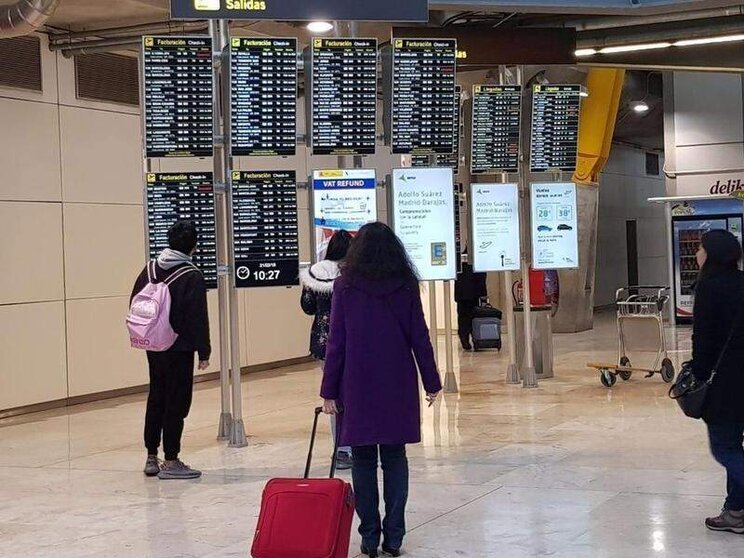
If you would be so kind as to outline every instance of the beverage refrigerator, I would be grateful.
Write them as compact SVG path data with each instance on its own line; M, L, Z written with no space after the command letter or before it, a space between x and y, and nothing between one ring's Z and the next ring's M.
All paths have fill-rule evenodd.
M711 230L718 229L728 230L741 241L744 222L742 214L742 202L734 199L719 198L719 199L688 201L672 204L672 245L673 262L675 318L678 324L691 323L693 315L694 289L700 270L696 260L696 256L703 234Z

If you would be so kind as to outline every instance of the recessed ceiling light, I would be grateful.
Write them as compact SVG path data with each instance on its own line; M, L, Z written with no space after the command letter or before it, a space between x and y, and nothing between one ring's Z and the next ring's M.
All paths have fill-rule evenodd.
M672 46L672 43L668 42L657 42L659 43L654 43L630 45L614 46L602 48L599 52L602 54L607 54L627 52L640 51L658 49L667 48Z
M575 51L575 56L578 57L582 57L591 56L597 54L598 52L596 49L592 48L588 48L586 49L579 49Z
M332 23L324 21L313 21L308 24L307 27L308 30L314 33L325 33L333 29L334 25Z
M641 114L646 112L650 110L650 106L644 101L639 101L631 104L631 108L637 113Z
M673 46L690 46L710 44L731 42L744 41L744 34L738 34L736 35L731 35L715 37L702 38L696 39L680 40L675 42Z

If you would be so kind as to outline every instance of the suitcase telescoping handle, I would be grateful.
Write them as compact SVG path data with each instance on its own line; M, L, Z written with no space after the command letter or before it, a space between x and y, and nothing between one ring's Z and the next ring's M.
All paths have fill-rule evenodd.
M309 478L318 424L319 418L323 411L323 407L316 407L314 413L314 419L312 431L304 476L303 478L307 479ZM333 451L331 459L331 465L329 478L334 478L336 470L336 457L340 441L340 427L337 425ZM343 410L339 408L339 415Z

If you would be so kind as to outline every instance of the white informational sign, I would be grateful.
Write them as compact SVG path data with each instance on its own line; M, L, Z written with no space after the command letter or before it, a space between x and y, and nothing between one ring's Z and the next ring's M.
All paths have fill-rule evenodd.
M315 261L323 260L329 242L335 232L342 229L354 234L364 225L377 220L376 174L374 170L360 169L338 169L334 170L313 170L312 184L314 243L315 248L314 253Z
M570 269L579 267L577 201L576 185L572 183L532 183L531 188L531 206L532 268L539 270Z
M470 247L474 272L513 271L520 269L520 229L518 184L512 183L483 184L473 183L470 196L472 225L472 240Z
M422 280L454 280L457 272L457 256L455 238L454 176L451 168L407 168L392 170L392 198L394 230L403 243Z

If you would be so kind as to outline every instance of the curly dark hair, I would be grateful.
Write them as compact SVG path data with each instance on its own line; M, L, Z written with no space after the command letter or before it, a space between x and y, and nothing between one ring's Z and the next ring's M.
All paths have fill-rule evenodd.
M380 222L375 222L364 225L355 236L342 267L344 273L353 276L357 276L376 281L391 279L400 279L411 284L417 284L419 280L417 271L410 259L402 243L390 227Z
M348 231L342 229L334 233L329 242L326 253L325 259L337 262L342 260L345 258L351 243L352 237Z

